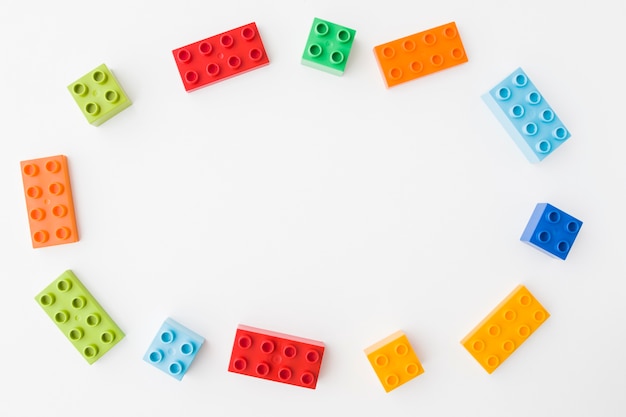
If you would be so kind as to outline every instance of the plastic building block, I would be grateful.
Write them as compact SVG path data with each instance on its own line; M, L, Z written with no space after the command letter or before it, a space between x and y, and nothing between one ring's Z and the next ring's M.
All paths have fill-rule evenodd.
M314 68L336 75L343 75L356 33L355 30L326 21L315 17L313 22L302 58L301 64Z
M424 370L407 337L402 331L398 331L364 350L370 363L386 392L389 392L422 374Z
M66 155L60 155L44 158L24 161L20 162L32 243L33 248L37 248L75 242L79 241L76 223Z
M490 374L501 364L533 333L551 316L527 289L523 285L519 285L464 338L461 343L486 371Z
M260 329L243 325L239 325L237 329L228 371L264 379L308 388L315 389L317 382L325 347L322 342Z
M177 49L172 50L185 90L189 92L214 83L261 67L270 63L255 22L248 24Z
M67 87L72 96L90 124L96 126L100 125L130 106L132 103L112 73L105 64L102 64Z
M569 132L546 101L539 92L522 69L518 68L503 81L481 97L530 162L539 162L549 155L571 136Z
M583 222L547 203L539 203L536 207L520 239L520 240L529 244L549 255L555 257L565 260L575 240Z
M43 309L89 364L93 363L106 353L126 336L122 331L74 274L71 270L67 270L34 298Z
M162 325L143 358L148 363L152 365L178 380L181 380L191 365L204 341L203 337L183 326L171 318L167 318Z
M468 60L460 37L455 22L451 22L444 25L437 27L386 43L375 47L374 52L379 66L387 86L390 87L467 62Z

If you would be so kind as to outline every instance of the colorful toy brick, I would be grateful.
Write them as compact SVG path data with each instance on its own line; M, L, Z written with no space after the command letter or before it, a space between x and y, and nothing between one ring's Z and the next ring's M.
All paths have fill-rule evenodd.
M79 240L76 224L72 194L66 155L59 155L45 158L24 161L20 162L32 243L33 248L37 248L75 242Z
M532 334L551 316L527 289L523 285L519 285L464 338L461 343L486 371L491 374L501 364Z
M100 358L126 336L71 270L67 270L34 298L43 309L90 365Z
M322 342L260 329L243 325L239 325L237 329L228 371L264 379L308 388L315 389L317 382L325 347Z
M315 17L313 22L302 58L301 64L314 68L336 75L343 75L354 40L356 34L355 30L326 21Z
M455 21L438 27L389 42L375 47L374 51L378 64L388 88L436 72L464 63L468 61Z
M539 162L549 155L567 140L571 135L545 99L539 92L522 69L518 68L504 80L481 97L530 162Z
M152 365L178 380L182 380L204 342L204 338L180 324L171 318L167 318L162 325L143 358L148 363Z
M557 208L547 203L539 203L535 208L527 225L520 239L521 241L525 242L551 256L565 260L582 226L583 222L577 219Z
M130 106L132 103L112 73L105 64L102 64L67 87L79 107L89 123L95 126L100 125Z
M398 331L364 350L370 363L386 392L389 392L422 374L424 370L407 337L402 331Z
M254 22L174 50L172 50L185 90L189 92L214 83L261 67L270 63L259 32Z

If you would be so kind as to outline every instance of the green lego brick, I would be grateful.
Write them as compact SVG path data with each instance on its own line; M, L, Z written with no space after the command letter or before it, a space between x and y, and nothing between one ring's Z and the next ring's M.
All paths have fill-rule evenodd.
M313 23L302 58L302 64L308 66L336 75L343 75L356 33L355 30L326 21L315 17Z
M131 102L110 70L103 64L102 64L67 87L79 107L90 124L98 126L105 122L131 105Z
M71 270L67 270L34 298L62 332L90 365L101 357L120 341L125 335L101 306L74 274Z

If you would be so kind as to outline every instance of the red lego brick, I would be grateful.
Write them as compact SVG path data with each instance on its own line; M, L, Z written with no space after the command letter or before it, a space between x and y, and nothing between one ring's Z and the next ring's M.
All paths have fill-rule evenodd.
M253 22L248 24L177 49L172 51L182 80L185 88L188 92L269 64L269 60L259 33L256 24Z
M260 329L243 325L238 325L228 370L227 371L307 388L315 389L325 348L322 342Z
M76 224L67 160L64 155L50 157L24 161L20 162L21 168L33 248L76 242L79 240Z

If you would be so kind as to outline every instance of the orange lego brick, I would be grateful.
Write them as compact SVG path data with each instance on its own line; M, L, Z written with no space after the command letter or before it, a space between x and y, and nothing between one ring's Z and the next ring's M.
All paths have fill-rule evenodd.
M394 389L420 375L424 372L423 368L418 358L403 331L398 331L364 350L370 363L386 392L389 392Z
M486 371L490 374L502 363L536 330L551 316L545 309L523 285L519 285L484 319L460 342Z
M374 52L387 86L390 87L467 62L468 60L461 40L455 22L451 22L444 25L389 42L375 47Z
M64 155L48 157L20 162L33 248L43 247L75 242L79 241L76 223L67 160Z

